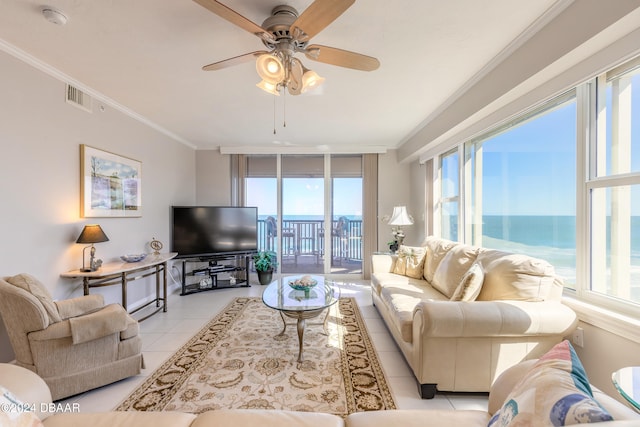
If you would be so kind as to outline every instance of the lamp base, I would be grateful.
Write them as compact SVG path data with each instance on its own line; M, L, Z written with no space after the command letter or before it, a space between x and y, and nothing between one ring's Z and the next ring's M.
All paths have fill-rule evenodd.
M92 272L96 271L96 269L90 268L82 268L78 271L83 272Z

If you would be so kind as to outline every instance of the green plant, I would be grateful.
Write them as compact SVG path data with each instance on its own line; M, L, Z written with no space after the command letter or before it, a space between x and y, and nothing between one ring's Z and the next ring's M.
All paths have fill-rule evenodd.
M275 268L276 264L276 253L272 251L258 251L253 257L254 266L256 271L261 272L271 271Z

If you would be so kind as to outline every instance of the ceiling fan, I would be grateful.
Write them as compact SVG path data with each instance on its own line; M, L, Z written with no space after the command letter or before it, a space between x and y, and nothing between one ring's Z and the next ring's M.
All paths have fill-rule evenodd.
M380 64L376 58L345 50L316 44L308 44L309 40L329 25L351 6L356 0L316 0L300 15L294 7L284 5L276 6L269 17L260 26L216 0L193 0L222 18L260 38L268 50L255 51L209 64L201 68L206 71L218 70L256 59L256 69L262 80L256 86L277 96L285 87L291 95L298 95L320 85L324 79L305 67L299 59L295 57L295 53L303 53L308 59L328 64L364 71L372 71L378 68Z

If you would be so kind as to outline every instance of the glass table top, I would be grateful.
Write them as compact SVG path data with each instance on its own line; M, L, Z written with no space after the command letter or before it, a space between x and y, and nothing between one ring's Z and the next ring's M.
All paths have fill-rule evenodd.
M272 282L263 292L262 298L265 305L280 311L310 311L324 309L336 303L340 297L340 289L333 281L326 279L322 276L313 275L311 278L317 281L317 285L307 291L295 290L288 284L303 276L283 276Z
M612 381L618 391L636 410L640 411L640 366L633 366L622 368L612 374Z

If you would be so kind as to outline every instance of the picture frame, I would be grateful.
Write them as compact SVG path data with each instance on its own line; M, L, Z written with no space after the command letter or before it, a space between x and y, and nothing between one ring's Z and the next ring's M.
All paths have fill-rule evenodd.
M140 161L98 149L81 143L80 147L81 183L80 217L142 217L142 165Z

